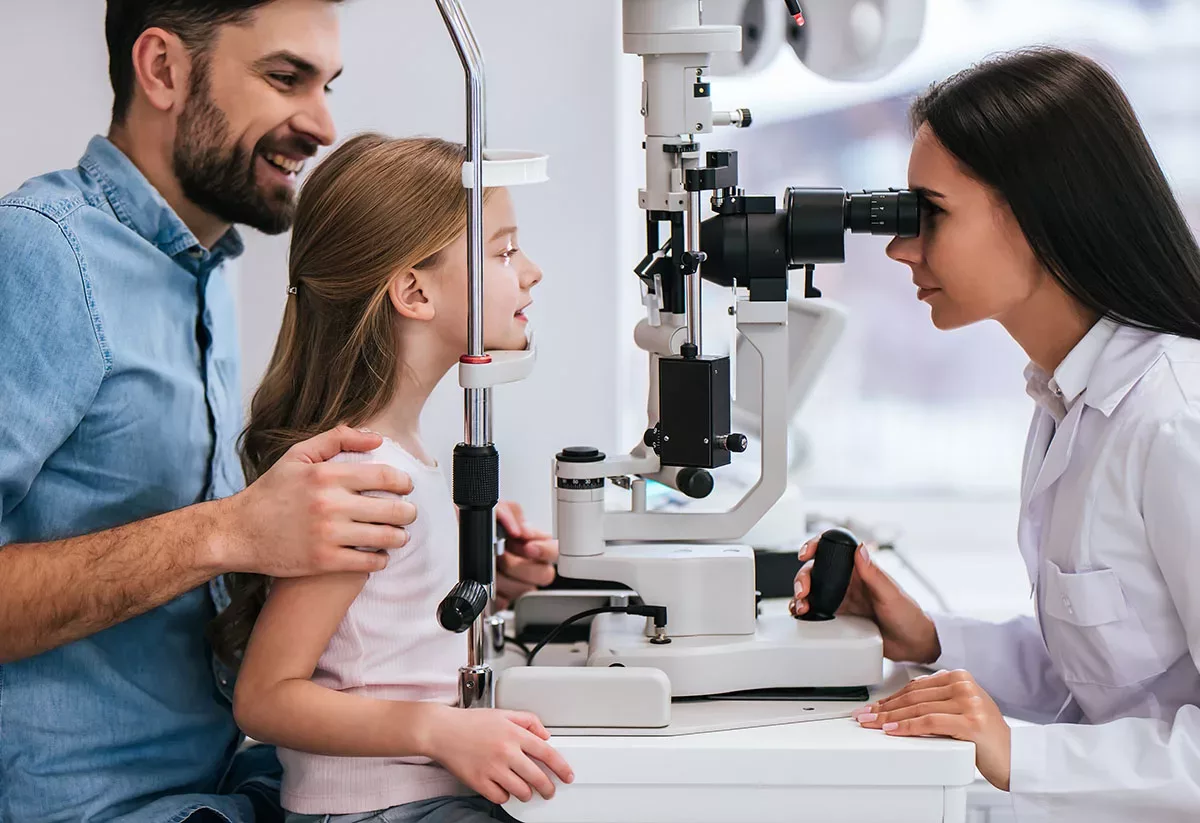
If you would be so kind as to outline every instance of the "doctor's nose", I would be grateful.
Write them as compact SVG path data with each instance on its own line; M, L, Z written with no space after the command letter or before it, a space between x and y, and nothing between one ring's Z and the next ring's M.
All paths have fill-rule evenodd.
M922 260L921 242L919 237L913 238L896 237L887 245L886 254L892 259L910 266L915 266L920 264Z

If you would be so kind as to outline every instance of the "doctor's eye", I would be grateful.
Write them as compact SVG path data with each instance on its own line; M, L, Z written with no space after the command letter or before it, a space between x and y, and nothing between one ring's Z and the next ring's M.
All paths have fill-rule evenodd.
M921 210L923 215L930 217L945 213L943 209L926 198L921 198L920 203Z

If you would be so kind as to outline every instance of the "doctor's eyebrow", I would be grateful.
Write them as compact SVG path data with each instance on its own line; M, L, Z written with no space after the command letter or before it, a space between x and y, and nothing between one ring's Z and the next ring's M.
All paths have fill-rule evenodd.
M935 190L924 187L917 186L910 189L912 191L923 197L928 198L947 199L945 195Z

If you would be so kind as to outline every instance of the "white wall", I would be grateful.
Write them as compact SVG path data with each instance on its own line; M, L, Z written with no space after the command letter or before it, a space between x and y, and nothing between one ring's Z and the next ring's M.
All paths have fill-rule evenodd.
M524 249L544 268L546 278L535 293L534 322L541 344L539 366L530 381L496 390L495 438L501 453L503 494L521 501L540 522L548 523L550 514L549 461L557 448L581 441L609 448L618 443L616 405L626 401L614 349L629 336L619 317L637 286L629 272L638 254L636 183L640 170L637 118L636 59L620 55L619 4L526 0L464 0L488 67L489 145L542 151L551 155L551 182L515 192ZM90 136L106 129L111 98L106 71L102 0L0 0L0 65L9 79L0 98L0 190L9 191L29 176L75 164ZM331 105L342 137L371 128L394 134L429 134L462 140L464 127L463 74L433 0L353 0L343 10L344 77L337 81ZM240 264L239 296L246 393L252 392L270 355L285 297L286 237L271 238L247 232L248 249ZM462 394L450 379L434 395L426 416L426 437L448 467L450 451L462 434Z

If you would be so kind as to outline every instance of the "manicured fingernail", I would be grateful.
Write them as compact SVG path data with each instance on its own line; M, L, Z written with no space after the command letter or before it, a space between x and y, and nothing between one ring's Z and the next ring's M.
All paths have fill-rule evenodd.
M865 713L857 716L858 723L869 723L874 721L878 719L878 715L874 713Z
M888 732L897 729L899 724L895 722L891 722L883 724L882 729L883 731Z
M867 705L858 708L853 712L852 716L858 717L857 716L875 711L875 707L872 705Z
M859 547L858 551L864 561L870 562L869 554L865 545Z

